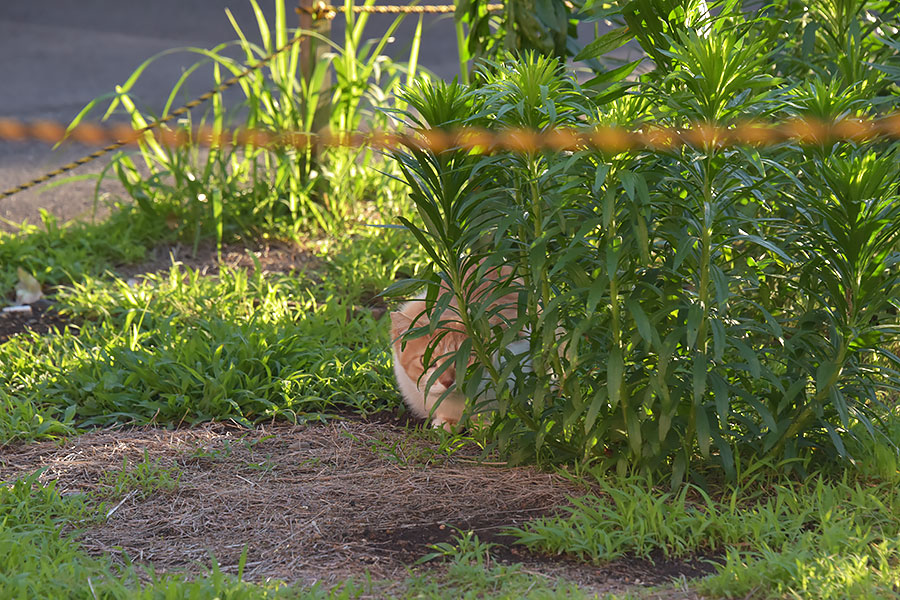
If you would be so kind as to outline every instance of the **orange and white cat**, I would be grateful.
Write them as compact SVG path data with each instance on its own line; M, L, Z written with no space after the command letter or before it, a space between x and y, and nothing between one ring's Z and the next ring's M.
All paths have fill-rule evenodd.
M402 305L397 311L391 313L391 329L394 370L402 396L411 410L417 417L430 419L433 426L450 430L461 420L466 404L466 397L456 389L457 375L455 364L449 364L437 377L429 388L428 383L442 364L457 353L468 337L458 320L458 305L455 299L451 301L447 310L440 318L441 323L434 333L411 339L404 339L407 332L412 329L429 325L430 321L427 311L424 293ZM518 293L509 293L491 302L492 314L489 319L491 325L505 326L517 317ZM490 292L490 283L500 277L509 277L510 269L504 267L488 273L484 280L472 287L471 298L479 301L484 294ZM510 348L513 352L524 353L527 349L527 339L511 343ZM425 364L425 356L431 346L431 364ZM451 293L445 284L441 286L441 293ZM475 360L471 355L467 361L469 365Z
M415 416L431 420L433 426L449 429L460 421L465 408L465 397L455 389L448 391L456 382L456 367L451 364L442 372L428 389L427 386L439 365L449 355L457 352L466 338L466 333L452 330L445 331L432 350L432 364L425 366L424 359L429 345L435 342L435 334L427 335L403 341L402 336L412 328L425 326L430 322L425 312L424 294L404 304L396 311L391 313L391 333L394 370L402 397Z

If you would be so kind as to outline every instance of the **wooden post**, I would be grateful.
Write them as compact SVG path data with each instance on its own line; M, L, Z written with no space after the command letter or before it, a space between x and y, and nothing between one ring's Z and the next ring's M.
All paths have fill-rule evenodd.
M330 40L331 28L331 19L322 9L326 4L321 0L299 0L299 5L297 11L299 15L299 28L306 32L314 32ZM304 35L300 41L300 54L299 61L302 80L309 86L318 60L327 51L328 46L316 38ZM318 93L318 100L312 124L314 131L327 126L330 118L330 104L329 91L331 87L331 73L329 68L322 79L320 89L316 90L309 90L311 95Z
M319 0L299 0L299 6L297 11L299 15L299 28L305 31L317 33L330 39L331 29L331 21L319 7L325 4ZM301 74L305 81L309 82L315 67L316 62L326 50L326 46L314 38L305 35L300 42L300 62ZM330 83L326 81L322 87L328 87Z
M310 60L312 53L311 43L312 41L309 37L304 35L300 42L300 62L301 74L305 82L309 82L314 64ZM314 0L299 0L298 15L299 13L299 29L310 32L313 28L313 4Z

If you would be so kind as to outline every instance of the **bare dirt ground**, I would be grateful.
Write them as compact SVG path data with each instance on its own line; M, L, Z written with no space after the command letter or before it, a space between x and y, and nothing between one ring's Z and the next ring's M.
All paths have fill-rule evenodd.
M56 310L51 302L44 298L30 305L31 310L26 312L0 312L0 343L7 341L10 337L25 331L33 331L38 334L46 334L54 328L59 329L66 327L77 329L77 325Z
M166 271L176 262L199 271L203 275L217 275L222 267L235 268L245 268L252 274L258 265L263 274L313 270L322 263L320 259L308 249L293 243L277 241L246 245L242 244L223 244L220 261L214 242L202 241L195 251L192 244L176 243L160 245L149 251L141 263L134 265L125 265L116 269L116 275L125 279L145 274Z
M480 460L478 450L470 446L449 454L436 443L414 435L392 414L366 421L357 418L305 425L275 425L246 429L220 424L173 430L151 427L90 432L64 441L20 444L4 448L0 460L0 480L8 481L43 467L42 481L56 480L62 494L88 492L109 493L109 474L132 469L144 461L179 478L175 489L146 492L138 489L108 501L115 509L108 519L79 533L79 540L88 553L154 566L157 572L205 573L213 555L223 571L235 573L245 545L248 551L244 577L250 580L276 578L288 581L336 583L349 577L404 580L408 566L429 551L428 545L451 540L457 529L474 531L481 540L496 544L492 557L500 563L519 563L536 576L567 579L601 594L670 583L675 579L701 576L712 570L705 560L678 561L626 558L598 566L534 554L511 544L515 540L502 531L538 516L560 513L570 497L586 494L591 489L530 467L515 468ZM666 585L648 597L696 598L680 586Z

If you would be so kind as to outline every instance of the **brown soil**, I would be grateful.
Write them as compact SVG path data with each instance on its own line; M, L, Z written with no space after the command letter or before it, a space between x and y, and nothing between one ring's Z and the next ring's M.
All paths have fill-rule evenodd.
M562 577L597 592L621 591L632 586L656 585L711 572L709 564L701 560L686 561L623 559L599 566L534 554L516 545L502 530L538 516L559 513L570 497L591 491L554 474L480 461L477 450L467 447L448 456L436 442L421 439L396 423L349 420L302 426L277 425L249 430L219 424L196 428L169 430L157 428L102 430L74 437L61 444L52 442L17 444L3 449L0 459L0 479L6 481L43 467L42 480L57 480L61 493L92 492L109 493L103 482L104 474L121 470L126 457L130 470L143 461L145 451L150 462L181 473L176 490L144 492L134 490L123 497L108 498L115 509L106 521L80 533L81 544L89 553L151 565L158 571L205 572L213 554L224 572L235 573L243 547L249 549L244 576L250 580L279 579L308 582L335 582L369 572L373 579L404 579L409 565L429 551L428 545L451 540L457 528L475 531L481 540L497 544L492 553L494 561L522 563L527 572L554 578ZM665 598L691 598L690 593L670 588Z
M43 299L31 305L31 312L0 312L0 343L4 342L15 335L27 331L33 331L38 334L45 334L55 328L59 330L66 328L76 329L79 327L67 317L59 314L54 308L50 301Z
M166 271L176 262L199 271L205 275L217 275L222 265L232 268L244 268L253 273L258 263L263 273L286 273L315 269L320 263L320 259L308 249L290 243L275 241L249 246L242 244L224 244L222 250L221 261L219 261L215 244L208 241L202 241L194 252L193 245L178 243L160 245L149 251L144 261L135 265L126 265L116 269L117 275L125 279L145 274Z

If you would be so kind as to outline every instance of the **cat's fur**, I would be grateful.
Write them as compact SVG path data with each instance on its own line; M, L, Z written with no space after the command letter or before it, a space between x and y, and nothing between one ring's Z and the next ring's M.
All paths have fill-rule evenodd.
M392 326L391 331L394 369L400 390L405 402L417 417L431 419L432 425L449 430L459 422L465 409L465 398L453 385L458 381L454 364L449 364L428 389L428 383L440 365L457 352L468 337L457 317L458 306L454 298L450 303L450 307L441 318L443 322L435 332L429 335L406 340L403 336L411 329L425 326L431 323L426 312L425 294L404 303L397 311L391 313ZM491 306L498 309L490 318L491 325L502 325L515 320L517 313L517 293L509 293L493 302ZM508 278L510 270L504 267L490 271L482 282L472 288L470 298L478 299L486 293L497 277ZM432 348L430 365L424 364L424 358L430 344ZM451 293L445 285L441 285L441 293ZM468 364L473 363L474 357L469 357Z

